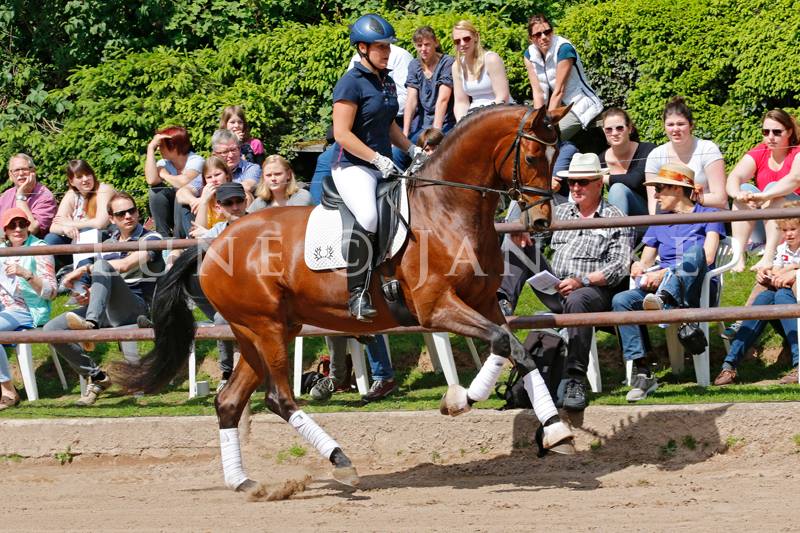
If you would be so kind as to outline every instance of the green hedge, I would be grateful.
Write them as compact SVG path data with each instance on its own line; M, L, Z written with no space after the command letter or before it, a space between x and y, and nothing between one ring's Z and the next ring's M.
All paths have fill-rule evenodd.
M589 2L570 8L559 25L559 31L573 40L586 66L594 88L599 91L606 105L622 105L630 110L644 139L656 142L664 142L661 114L666 99L675 94L684 95L695 112L697 136L715 140L725 154L728 167L732 167L745 152L760 140L760 120L767 109L782 107L796 114L800 105L800 13L795 2L786 0L611 0L603 2Z

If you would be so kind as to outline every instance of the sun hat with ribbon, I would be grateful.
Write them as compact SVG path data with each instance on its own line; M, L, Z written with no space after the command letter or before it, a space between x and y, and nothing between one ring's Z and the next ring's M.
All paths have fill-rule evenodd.
M659 170L657 176L646 180L644 185L647 186L658 184L672 185L685 187L693 189L695 188L694 178L695 174L693 170L689 167L680 163L665 163Z

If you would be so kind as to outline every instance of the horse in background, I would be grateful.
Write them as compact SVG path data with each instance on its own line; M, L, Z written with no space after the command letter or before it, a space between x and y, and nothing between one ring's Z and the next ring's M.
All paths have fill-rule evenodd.
M183 289L196 273L196 262L203 259L198 276L205 296L228 321L239 344L241 357L230 379L215 399L225 480L230 488L247 493L254 500L274 497L265 486L247 477L242 466L237 426L248 399L259 385L266 382L266 406L291 425L333 465L333 478L349 486L358 484L358 474L341 446L296 405L290 385L288 346L305 324L357 334L376 332L398 326L374 282L369 289L378 314L370 324L355 320L348 312L347 278L344 269L313 272L304 263L304 236L311 207L291 207L261 211L238 220L214 241L186 249L168 273L159 279L152 308L156 346L139 368L118 369L119 383L129 391L155 391L166 385L187 359L195 325ZM543 229L550 224L551 171L557 152L558 131L556 125L569 109L547 110L505 105L486 107L465 118L449 135L409 185L410 237L399 254L380 268L391 270L399 282L407 307L422 327L486 340L492 353L534 370L532 360L506 324L495 295L505 266L493 220L501 193L510 195L527 205L534 228ZM469 409L465 388L448 390L442 410L454 416ZM549 444L572 440L568 429Z

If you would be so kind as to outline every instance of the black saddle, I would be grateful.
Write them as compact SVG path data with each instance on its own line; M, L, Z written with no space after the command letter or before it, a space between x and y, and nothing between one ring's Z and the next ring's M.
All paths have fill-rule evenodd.
M380 265L388 256L400 223L406 224L399 210L401 202L402 187L399 179L379 180L377 188L377 200L378 226L376 234L376 246L375 265ZM331 176L326 176L322 182L322 192L321 203L324 208L339 211L342 219L343 235L343 255L347 258L347 250L344 248L349 241L355 222L353 215L342 199Z

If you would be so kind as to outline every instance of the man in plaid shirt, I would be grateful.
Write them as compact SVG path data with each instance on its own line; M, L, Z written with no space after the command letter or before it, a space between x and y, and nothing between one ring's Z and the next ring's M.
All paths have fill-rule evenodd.
M611 301L616 290L627 277L632 258L634 231L632 227L620 228L555 231L550 245L553 251L552 263L548 264L527 233L513 235L511 239L543 270L548 270L562 281L556 285L553 295L535 290L540 300L554 313L582 313L607 311L611 309ZM555 207L555 219L562 220L585 218L624 217L623 213L602 198L604 171L596 154L576 154L568 170L559 172L558 176L568 180L572 200ZM591 326L568 328L567 378L562 404L567 410L582 411L586 406L585 380L593 332ZM515 300L527 279L534 271L514 254L509 256L510 276L505 277L498 295L505 312L510 306L508 296Z

